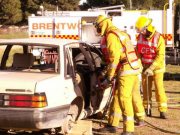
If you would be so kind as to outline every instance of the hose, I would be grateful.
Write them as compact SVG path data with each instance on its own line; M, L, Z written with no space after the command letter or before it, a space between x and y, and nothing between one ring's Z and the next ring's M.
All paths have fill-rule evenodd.
M162 132L174 134L180 134L180 132L177 132L171 131L158 127L158 125L154 125L151 123L147 121L144 121L153 128L157 130L160 130ZM168 104L168 109L175 109L180 110L180 104L177 102L170 102L169 106ZM180 99L178 98L170 98L173 99ZM159 106L152 106L157 108ZM155 103L155 102L154 101L154 103ZM178 109L178 107L179 107L179 108Z
M163 128L158 127L158 125L155 125L145 120L145 123L148 124L143 126L145 126L149 125L149 127L153 128L153 129L161 131L161 132L173 134L180 135L180 132L173 131L167 130ZM97 130L92 132L95 133L101 134L101 132ZM118 127L118 129L123 129L122 125L121 127ZM137 127L138 127L138 126L137 125ZM103 132L103 134L104 134L104 133Z
M180 135L180 132L176 131L171 131L164 128L161 128L157 126L159 125L155 125L151 123L146 120L145 121L145 122L148 126L149 124L149 127L153 128L153 129L161 131L161 132L173 134ZM172 105L167 108L169 109L175 109L180 110L180 108L176 107L172 107L174 106ZM94 132L93 130L94 133L100 133L101 135L101 132L97 131ZM120 129L123 129L122 125L121 127L117 127ZM157 108L157 106L152 106L155 107ZM175 106L177 105L175 104L174 104ZM101 120L101 122L102 122L102 121Z
M148 122L148 121L144 121L153 128L157 130L160 130L161 132L174 134L178 134L179 135L180 133L180 132L176 132L167 130L162 128L160 128L156 125L154 125Z
M116 83L116 79L113 79L111 88L109 96L106 104L104 108L105 108L103 112L102 117L100 124L101 127L102 121L104 118L107 112L109 107L110 107L111 101L112 101L115 88Z

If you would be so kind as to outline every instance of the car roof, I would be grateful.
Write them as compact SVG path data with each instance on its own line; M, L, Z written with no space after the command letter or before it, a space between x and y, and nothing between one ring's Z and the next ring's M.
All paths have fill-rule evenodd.
M21 38L19 39L0 39L0 45L9 44L38 44L53 45L64 46L64 45L75 42L76 43L80 41L68 39L63 39L47 38Z

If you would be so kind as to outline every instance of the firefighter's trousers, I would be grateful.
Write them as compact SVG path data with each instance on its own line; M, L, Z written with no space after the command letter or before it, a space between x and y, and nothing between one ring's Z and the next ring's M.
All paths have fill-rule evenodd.
M147 95L147 87L148 89L148 93L149 101L150 105L152 101L151 102L152 96L152 85L154 80L155 92L156 101L158 104L158 110L161 112L166 112L167 110L167 98L164 87L163 82L164 73L157 73L152 76L148 76L148 83L147 85L147 80L146 75L142 75L142 79L143 91L143 101L144 107L146 110L148 102Z
M142 118L144 118L144 109L143 107L141 98L139 90L139 80L137 75L131 75L127 76L123 76L119 77L117 81L118 83L117 89L116 89L114 98L113 99L112 105L110 109L110 116L108 122L109 124L113 126L117 126L119 125L119 121L123 113L123 125L124 131L133 132L134 130L134 117L133 104L136 106L135 109L139 110L139 115L141 114L143 115ZM136 100L134 103L133 98L133 92L136 91L135 94L137 96L134 100ZM122 113L121 111L122 109Z
M134 95L132 95L133 97L132 96L133 101L132 104L133 102L134 113L135 117L139 120L144 120L145 116L145 113L143 103L140 92L140 83L141 83L139 79L139 76L137 80L135 80L132 94Z
M134 113L138 120L144 120L145 116L144 108L143 106L142 99L140 93L140 81L138 80L136 80L136 84L135 82L132 93L132 100L134 111ZM122 119L122 112L120 108L119 96L119 92L117 88L117 86L114 94L113 100L111 104L110 109L108 121L108 124L113 126L117 126L119 125L119 121L123 120Z
M109 112L108 124L113 126L117 126L115 127L119 126L120 119L121 121L122 119L122 112L120 108L119 99L118 91L117 86L114 92L114 95L113 99L111 103L111 105L109 109L110 109Z

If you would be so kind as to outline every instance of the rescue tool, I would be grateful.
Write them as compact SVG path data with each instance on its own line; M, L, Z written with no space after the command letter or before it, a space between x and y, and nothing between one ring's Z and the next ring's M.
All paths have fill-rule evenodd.
M148 83L149 75L146 75L146 83L147 97L147 104L146 115L150 117L151 117L151 106L149 96L149 92Z
M105 106L104 109L102 116L101 122L100 123L100 127L102 124L103 119L104 121L105 116L107 113L109 107L113 98L114 92L116 85L116 81L115 77L112 81L112 84L109 96Z

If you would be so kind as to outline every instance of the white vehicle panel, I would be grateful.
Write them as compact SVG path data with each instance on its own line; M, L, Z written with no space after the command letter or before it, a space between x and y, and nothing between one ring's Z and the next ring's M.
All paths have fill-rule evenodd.
M76 96L73 84L72 79L63 79L58 76L54 77L49 79L38 82L36 86L36 92L45 92L48 100L48 107L54 107L64 105L70 104L72 101Z

